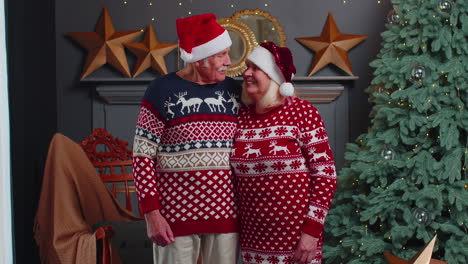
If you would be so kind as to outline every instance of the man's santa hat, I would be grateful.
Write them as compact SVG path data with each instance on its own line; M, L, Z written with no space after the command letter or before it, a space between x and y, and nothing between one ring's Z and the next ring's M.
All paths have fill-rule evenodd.
M231 39L227 31L220 25L216 21L216 15L209 13L207 14L197 15L179 19L176 20L177 32L179 40L179 46L181 50L181 58L187 63L196 62L220 52L232 45Z
M294 87L291 82L291 80L296 72L292 55L289 49L285 47L278 47L272 42L265 42L267 43L262 43L258 46L248 55L247 59L256 65L270 77L275 82L280 86L280 94L284 96L294 96Z

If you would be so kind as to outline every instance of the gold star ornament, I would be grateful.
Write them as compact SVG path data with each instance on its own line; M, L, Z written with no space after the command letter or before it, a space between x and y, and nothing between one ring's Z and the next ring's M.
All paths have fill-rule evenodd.
M294 38L299 42L316 53L314 57L310 72L307 76L310 76L314 74L324 67L331 63L335 65L350 75L354 75L352 71L347 52L368 37L364 35L353 35L340 33L333 17L331 13L329 12L326 23L323 28L321 36L315 37Z
M434 259L431 258L436 239L437 236L434 236L434 237L429 243L425 245L425 247L418 252L413 258L408 261L404 260L393 255L387 252L383 252L388 264L447 264L446 262Z
M151 67L164 75L168 73L164 58L167 54L176 48L179 44L165 43L160 43L157 39L151 25L148 25L143 42L137 43L130 43L124 44L137 58L133 78L140 74L147 69Z
M102 66L107 63L128 77L132 77L131 76L123 44L131 41L141 34L143 34L141 30L122 31L116 32L113 25L109 14L106 8L103 9L101 16L96 27L96 32L69 32L67 35L69 36L87 50L88 52L83 72L81 78L81 80Z

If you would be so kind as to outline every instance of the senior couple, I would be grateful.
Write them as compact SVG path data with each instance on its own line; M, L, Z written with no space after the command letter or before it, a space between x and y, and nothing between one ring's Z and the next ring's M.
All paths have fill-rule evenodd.
M232 79L226 76L226 69L231 63L229 55L231 40L227 31L217 23L214 14L202 14L176 20L181 57L187 63L183 69L157 78L151 82L143 98L137 121L134 143L133 172L139 200L147 225L148 236L154 243L153 252L155 264L194 264L201 260L203 264L235 264L241 259L243 263L321 263L322 236L324 223L336 186L336 176L333 157L323 122L317 110L309 103L296 97L291 79L296 72L290 50L270 42L260 44L247 56L242 88Z

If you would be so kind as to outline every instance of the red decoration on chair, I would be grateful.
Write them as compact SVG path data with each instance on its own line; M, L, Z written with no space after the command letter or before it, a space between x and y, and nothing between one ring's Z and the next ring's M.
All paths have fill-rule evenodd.
M126 209L132 212L131 194L136 192L133 179L132 168L132 151L128 149L128 142L116 138L103 128L95 128L92 133L80 143L81 146L93 165L95 166L102 181L110 184L110 190L114 197L117 198L117 193L125 193ZM140 216L142 216L142 211L140 207L139 210Z
M93 130L92 134L83 140L80 144L84 150L91 162L107 162L119 160L121 161L130 160L132 159L132 151L127 148L128 142L113 137L109 132L102 128L97 128ZM100 144L107 146L108 151L98 151L97 149Z

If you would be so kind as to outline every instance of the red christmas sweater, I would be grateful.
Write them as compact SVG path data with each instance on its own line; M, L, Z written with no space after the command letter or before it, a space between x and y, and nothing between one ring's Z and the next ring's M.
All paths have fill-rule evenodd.
M210 85L199 85L185 80L172 73L154 80L149 86L143 98L137 122L133 148L133 174L139 201L144 213L158 209L168 222L175 236L206 233L226 233L238 231L237 212L234 196L232 173L229 162L229 157L237 122L239 85L233 79L229 78L222 82Z
M235 182L241 226L241 254L244 264L252 263L259 264L293 263L293 254L303 232L319 238L318 253L312 263L321 263L321 251L323 227L336 186L336 175L333 156L323 122L316 108L306 101L297 98L293 98L283 105L266 114L256 114L253 108L240 108L238 130L235 136L231 164L235 173Z

